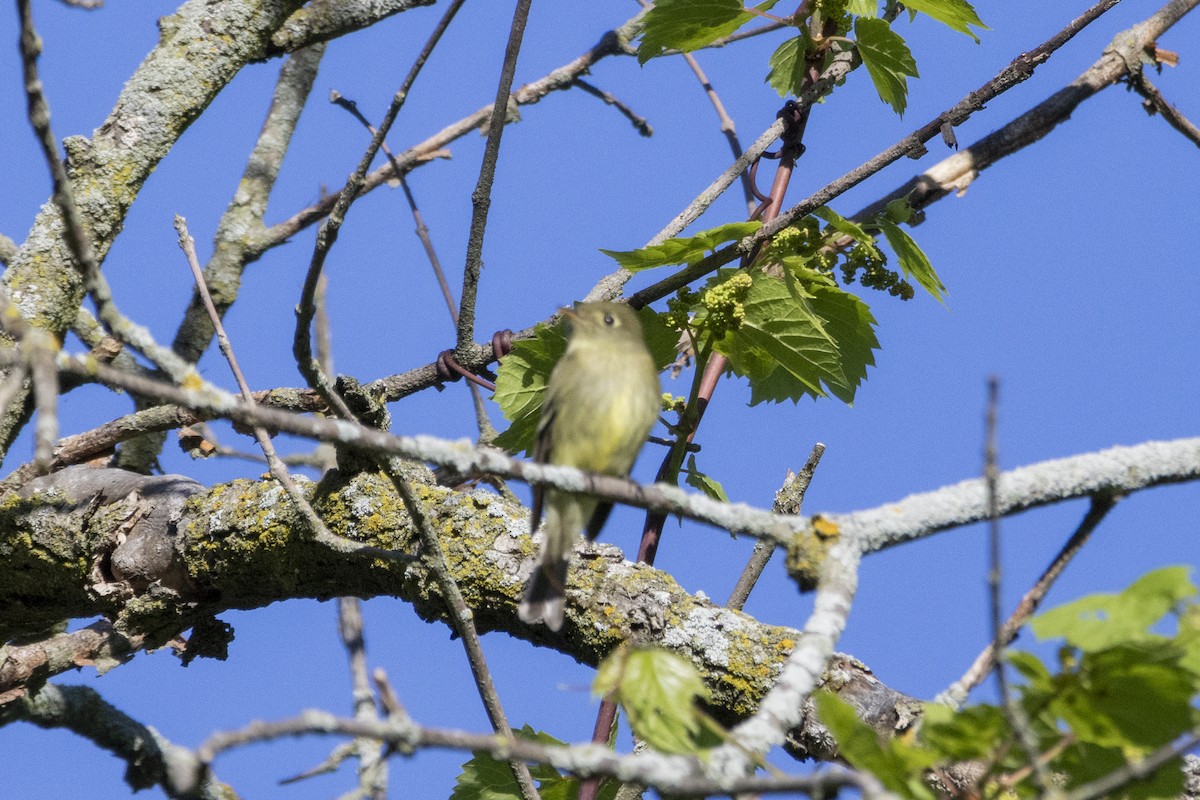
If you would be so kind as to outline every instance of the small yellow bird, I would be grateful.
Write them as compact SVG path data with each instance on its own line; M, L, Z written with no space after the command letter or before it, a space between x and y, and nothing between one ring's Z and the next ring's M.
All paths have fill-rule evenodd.
M536 461L620 477L627 477L660 411L661 393L657 369L644 340L638 314L625 304L601 302L579 304L563 311L571 329L566 350L552 371L547 384L533 455ZM593 540L606 521L613 504L590 496L535 487L531 523L534 534L545 509L539 566L530 579L518 615L526 623L542 621L554 632L562 628L569 555L581 529Z

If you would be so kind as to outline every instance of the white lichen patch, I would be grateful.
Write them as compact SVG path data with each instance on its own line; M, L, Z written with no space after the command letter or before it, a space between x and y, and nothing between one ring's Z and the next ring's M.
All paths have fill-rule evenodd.
M725 609L708 606L699 606L685 616L681 625L669 628L664 632L663 643L673 649L692 651L701 654L705 661L721 667L729 667L730 632L747 630L747 623L736 614Z

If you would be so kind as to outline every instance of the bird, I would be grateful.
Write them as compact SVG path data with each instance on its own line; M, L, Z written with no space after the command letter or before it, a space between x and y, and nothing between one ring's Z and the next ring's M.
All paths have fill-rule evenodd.
M609 476L627 477L661 410L661 392L656 364L645 343L638 314L626 304L608 302L577 303L573 309L562 309L570 329L566 349L548 379L532 455L536 462L568 466ZM591 541L600 533L613 504L587 495L534 486L530 533L536 534L544 509L545 515L538 564L529 581L517 615L526 624L542 622L555 633L562 628L569 555L581 530Z

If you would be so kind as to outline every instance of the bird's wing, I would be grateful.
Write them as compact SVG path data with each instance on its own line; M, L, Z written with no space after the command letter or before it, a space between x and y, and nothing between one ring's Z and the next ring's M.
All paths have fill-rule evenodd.
M548 392L542 406L540 418L535 436L535 441L532 453L533 460L538 463L549 463L553 443L551 434L556 411L552 396ZM532 488L531 526L530 530L531 534L536 533L542 516L545 494L545 487L535 484Z

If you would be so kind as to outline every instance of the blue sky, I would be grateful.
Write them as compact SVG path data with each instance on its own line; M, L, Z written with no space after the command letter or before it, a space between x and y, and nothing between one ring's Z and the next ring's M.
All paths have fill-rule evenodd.
M798 469L817 440L828 448L806 502L805 512L863 509L980 474L985 380L1001 379L1000 459L1003 467L1197 432L1200 161L1198 150L1119 85L1086 102L1051 135L985 172L964 196L938 201L913 233L950 289L945 308L923 294L907 304L868 291L882 347L852 409L830 400L749 408L749 389L738 378L722 382L699 436L701 464L735 500L767 506L788 468ZM609 58L588 78L647 117L656 135L642 139L617 112L579 91L557 93L528 108L504 134L480 287L478 339L499 328L521 329L585 294L613 265L597 248L632 249L645 243L731 161L711 108L682 61ZM56 680L94 686L116 705L182 745L197 746L210 732L317 707L348 713L351 696L332 603L293 602L223 616L238 632L227 663L200 661L183 670L167 653L144 654L100 679L88 670ZM104 267L120 307L168 343L193 287L170 226L174 213L187 217L203 260L262 120L280 62L252 65L227 88L148 181ZM959 676L987 640L984 531L971 527L867 558L843 648L895 689L928 699ZM1016 54L1041 43L1086 6L1024 2L978 5L987 25L979 44L923 18L899 25L921 67L903 120L878 100L864 74L856 73L813 113L788 200L793 203L888 146L987 80ZM336 369L367 381L428 363L454 336L400 193L381 189L356 204L328 261ZM272 200L267 222L277 221L343 183L367 143L359 124L324 100L331 89L353 98L370 118L379 118L440 11L417 9L331 46ZM155 18L175 10L172 2L111 2L90 13L43 1L34 10L46 46L41 67L57 136L89 135L106 117L123 83L156 41ZM1053 602L1120 588L1155 566L1200 561L1194 521L1200 487L1178 486L1142 493L1120 504L1052 592ZM385 667L418 722L481 731L487 728L459 643L396 600L378 599L365 604L371 664ZM492 101L511 3L468 3L428 66L389 140L395 152ZM252 266L226 325L253 387L300 385L290 354L294 307L315 234L310 229ZM557 654L494 634L483 641L510 718L573 742L589 737L596 708L587 691L592 672ZM125 796L121 763L67 733L0 727L4 797ZM7 153L0 230L19 242L51 189L24 116L13 12L0 17L0 107ZM421 168L409 179L457 295L482 138L472 135L452 145L453 158ZM1113 35L1152 14L1158 4L1129 0L1078 36L1022 84L956 130L967 145L1059 89L1095 61ZM635 5L563 1L535 4L517 74L518 85L569 61L637 10ZM217 762L218 774L248 797L325 798L352 787L349 771L280 789L275 782L318 763L331 743L306 739L244 749ZM688 589L724 601L753 543L709 528L668 523L658 562ZM747 144L772 122L781 100L761 79L777 37L698 54ZM1005 521L1005 597L1011 606L1075 527L1087 504L1078 501ZM405 399L391 408L396 433L475 434L468 391L454 385ZM1182 60L1152 80L1187 114L1200 119L1200 66L1190 45L1200 34L1195 13L1159 40ZM465 753L425 753L392 763L393 797L446 797ZM773 563L746 608L765 622L802 626L810 603ZM935 141L924 159L894 165L832 203L847 216L949 153ZM91 387L63 401L63 433L77 433L129 410L127 401ZM263 471L244 461L192 462L169 446L162 465L210 484ZM616 513L603 538L635 551L640 515ZM744 217L740 198L731 194L700 220L697 230ZM207 379L232 387L216 348L200 362ZM635 475L650 478L658 455L648 450ZM6 471L29 453L23 439ZM253 449L225 428L222 441Z

